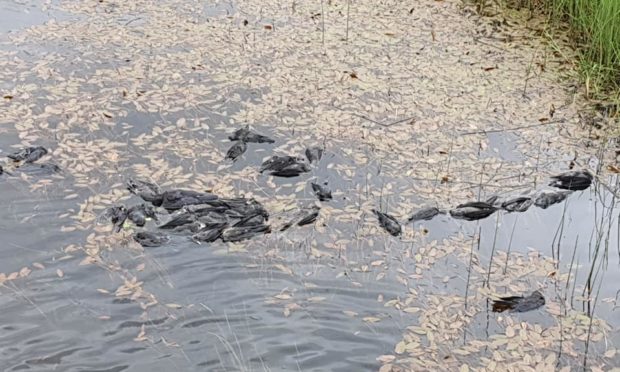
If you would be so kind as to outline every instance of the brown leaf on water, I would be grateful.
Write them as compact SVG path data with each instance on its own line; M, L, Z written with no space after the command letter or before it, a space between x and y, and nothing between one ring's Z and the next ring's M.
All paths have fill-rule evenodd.
M25 277L29 275L32 271L31 269L27 267L23 267L20 271L19 273L20 277Z
M620 168L616 167L618 166L612 165L611 164L607 166L607 168L610 172L615 173L620 173Z
M13 99L13 95L4 95L3 98L9 100Z
M264 25L264 29L268 30L272 30L273 28L273 26L271 25Z

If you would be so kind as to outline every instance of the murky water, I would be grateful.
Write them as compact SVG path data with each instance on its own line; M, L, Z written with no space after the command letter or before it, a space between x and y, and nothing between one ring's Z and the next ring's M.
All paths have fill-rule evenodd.
M392 238L378 228L368 206L406 213L427 203L445 203L444 208L463 202L460 190L468 189L468 196L517 193L546 184L526 161L535 157L522 149L532 139L517 132L499 132L476 136L473 142L416 143L416 156L461 181L445 199L430 194L446 192L440 177L420 179L404 177L396 155L381 152L382 145L335 138L327 142L325 158L309 174L290 180L255 175L262 159L274 153L302 154L305 144L323 144L326 134L311 135L289 123L253 125L257 131L275 138L276 144L250 144L248 152L234 164L222 162L220 154L231 145L226 137L235 127L229 118L269 96L269 86L252 89L248 86L230 88L206 105L163 113L139 111L128 101L109 108L93 107L92 112L110 109L115 120L102 126L86 121L83 128L62 129L61 121L71 122L70 106L36 142L56 150L49 159L62 164L64 171L56 175L0 176L1 233L0 272L24 277L6 281L0 295L0 367L7 371L155 371L186 370L225 371L359 371L380 369L379 356L393 354L407 327L420 323L425 309L445 310L433 296L466 298L475 313L457 338L487 340L504 333L503 315L493 314L476 293L485 286L486 270L493 259L493 279L507 281L495 290L511 294L542 288L550 303L567 292L573 308L586 313L593 311L584 301L583 288L593 267L592 293L597 297L594 314L611 324L604 340L612 345L620 342L617 300L620 258L617 202L609 190L598 184L546 210L532 208L524 213L496 214L480 222L461 222L442 215L431 221L406 225L404 238ZM124 191L123 181L148 169L152 176L169 179L164 187L189 186L187 174L206 176L190 185L195 189L215 187L224 194L257 196L271 211L273 224L287 217L293 209L316 202L306 181L328 181L336 198L324 205L318 224L274 233L239 244L195 244L182 234L173 235L170 245L142 250L128 241L128 231L115 237L106 226L80 221L80 208L89 203L101 207L120 202L130 205L141 201ZM55 10L41 11L37 5L0 1L0 17L12 20L0 23L0 32L15 31L54 18ZM512 182L504 187L492 185L494 176L484 182L465 176L469 170L458 168L462 159L454 159L470 152L479 154L479 161L499 162ZM502 275L507 250L525 256L535 253L560 260L549 268L548 279L536 273ZM93 76L97 69L124 69L133 58L120 53L112 59L86 63L58 61L56 67L78 78ZM3 156L24 139L23 122L1 127L0 148ZM549 327L558 323L550 312L543 309L513 316L517 321ZM536 167L562 168L571 156L547 151L536 154ZM43 56L58 47L75 60L89 43L71 48L70 42L25 48ZM473 271L466 249L435 257L437 245L473 245L479 273ZM235 11L229 3L215 3L192 17L227 17ZM115 20L138 31L149 19L136 12ZM594 364L601 361L606 345L594 342L588 347ZM568 291L563 292L553 277L570 272ZM451 161L434 162L435 145L446 151ZM141 97L158 84L155 78L136 88ZM99 99L98 85L84 83L83 93ZM174 53L184 47L180 44L158 46L158 53ZM220 76L205 74L199 82L217 86ZM87 251L96 247L99 264L86 263ZM361 127L362 139L377 136L377 130ZM42 92L36 112L51 102ZM604 175L601 179L615 189L616 179ZM400 129L380 131L389 139ZM619 364L618 356L612 355L604 363ZM361 168L357 160L362 154L369 158ZM11 81L0 81L2 87L16 88ZM283 110L287 115L304 119L302 114ZM122 287L132 287L128 295L119 294ZM566 355L559 365L575 363ZM438 346L447 355L452 345ZM36 82L33 75L26 75L26 82ZM102 11L115 12L114 4ZM146 229L157 229L152 221ZM583 342L575 348L583 353Z

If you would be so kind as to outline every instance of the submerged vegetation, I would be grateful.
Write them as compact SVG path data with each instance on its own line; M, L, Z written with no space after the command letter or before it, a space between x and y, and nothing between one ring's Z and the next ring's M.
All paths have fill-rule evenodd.
M570 34L578 53L578 68L584 80L586 92L586 96L593 98L609 98L613 100L620 100L620 1L614 0L500 0L502 6L509 6L526 7L533 12L544 13L547 17L549 26L556 28L563 28L567 24L570 28ZM481 10L489 5L492 1L486 0L474 0L479 10ZM553 39L553 31L550 37Z

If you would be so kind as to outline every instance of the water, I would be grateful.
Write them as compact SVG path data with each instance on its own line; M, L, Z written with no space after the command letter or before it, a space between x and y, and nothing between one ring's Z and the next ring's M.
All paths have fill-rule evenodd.
M284 74L259 44L245 63L196 46L195 30L167 45L158 30L179 25L157 15L172 8L194 22L225 24L227 17L242 16L257 24L262 33L267 18L237 12L229 3L150 5L134 10L130 4L102 4L90 25L76 21L71 32L79 41L58 28L59 38L45 42L19 39L27 26L40 24L57 13L3 1L0 16L14 20L5 28L17 37L22 65L16 62L17 79L5 74L0 83L18 97L2 103L7 111L1 118L0 155L24 142L42 144L53 150L49 158L64 169L58 175L0 176L0 203L7 208L0 216L0 227L5 247L0 254L0 273L22 272L23 277L5 282L0 299L0 365L4 371L151 371L190 370L227 371L355 371L380 369L380 355L391 355L410 327L432 325L447 337L438 347L441 358L473 338L483 343L505 333L508 316L490 313L484 291L488 265L493 255L492 289L497 293L522 294L542 287L550 307L510 318L546 328L558 325L551 311L565 291L553 278L571 270L575 293L568 300L577 311L589 311L579 298L592 261L597 272L593 293L598 294L595 315L609 322L608 343L617 345L619 320L616 304L618 273L618 211L611 193L599 184L570 196L566 202L544 210L533 207L523 214L496 214L480 222L461 222L442 215L431 221L406 225L403 238L393 239L379 228L369 209L381 207L404 221L410 212L426 204L445 208L479 197L519 193L545 184L545 173L561 170L573 156L543 145L558 133L542 130L531 134L514 131L464 136L454 136L460 124L448 106L470 107L450 78L434 80L438 91L449 90L451 101L436 107L434 97L418 96L421 116L413 123L384 128L362 119L357 127L346 127L353 116L314 133L307 112L329 107L319 94L287 97L273 81L263 80L262 72L276 80ZM241 244L196 244L180 233L165 247L142 249L130 241L130 230L116 235L94 220L108 204L141 202L124 190L123 181L136 175L155 179L166 188L210 189L224 196L256 196L270 210L274 226L298 209L316 202L306 182L328 180L335 200L323 204L318 224L257 237ZM256 172L263 158L274 154L302 154L306 144L322 145L325 141L326 153L319 165L306 175L293 179L272 179ZM247 153L233 165L223 161L222 155L231 144L225 137L240 125L244 114L257 131L275 138L276 144L249 144ZM464 45L433 46L429 37L423 60L437 54L449 63ZM517 273L519 254L552 257L558 252L558 235L560 264L533 259L530 272ZM230 37L231 46L246 38L256 45L267 40L213 28L213 39ZM361 92L359 100L403 100L403 92ZM591 363L615 364L617 357L602 358L606 346L594 342L590 345ZM490 104L494 111L479 114L482 128L493 128L504 113ZM267 102L279 108L272 121L251 118L263 112L250 110ZM421 341L420 361L435 353L428 336ZM361 85L373 75L356 64L361 82L350 93L369 89ZM606 256L594 254L596 231L602 233ZM506 249L510 248L515 269L502 275ZM534 106L503 86L513 105ZM409 115L373 114L380 122L395 122ZM461 360L474 365L491 352L483 350ZM142 50L144 40L131 38L150 32L152 44ZM561 364L574 365L580 358L564 354ZM295 12L274 20L278 31ZM71 82L45 80L49 76L71 76ZM598 161L585 155L578 159L593 168ZM111 25L117 25L121 38L104 32ZM170 92L201 86L206 92L181 90L182 98ZM534 84L534 92L546 89L545 80ZM443 127L428 118L445 116ZM475 246L471 272L468 247ZM62 111L46 116L46 105ZM603 176L603 181L615 186L616 178ZM29 110L14 108L24 102L32 104ZM452 331L445 323L464 322ZM109 35L107 44L92 35ZM11 65L12 59L3 54L1 62ZM575 114L569 110L564 114L568 123ZM181 78L173 73L192 70ZM583 341L574 347L583 354ZM467 291L468 308L461 304ZM479 249L474 237L481 231Z

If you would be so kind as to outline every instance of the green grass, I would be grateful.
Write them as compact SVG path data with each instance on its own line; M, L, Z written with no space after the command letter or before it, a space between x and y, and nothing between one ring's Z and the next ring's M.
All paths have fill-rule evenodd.
M620 0L547 0L545 5L547 13L552 21L568 21L572 27L576 41L581 52L580 67L585 80L587 92L597 94L605 92L617 95L620 88Z
M591 98L611 99L613 101L620 101L620 0L477 0L473 0L479 10L493 3L508 6L526 7L533 11L541 11L548 16L549 26L560 26L569 25L573 41L579 52L579 58L578 65L584 81L587 96Z

